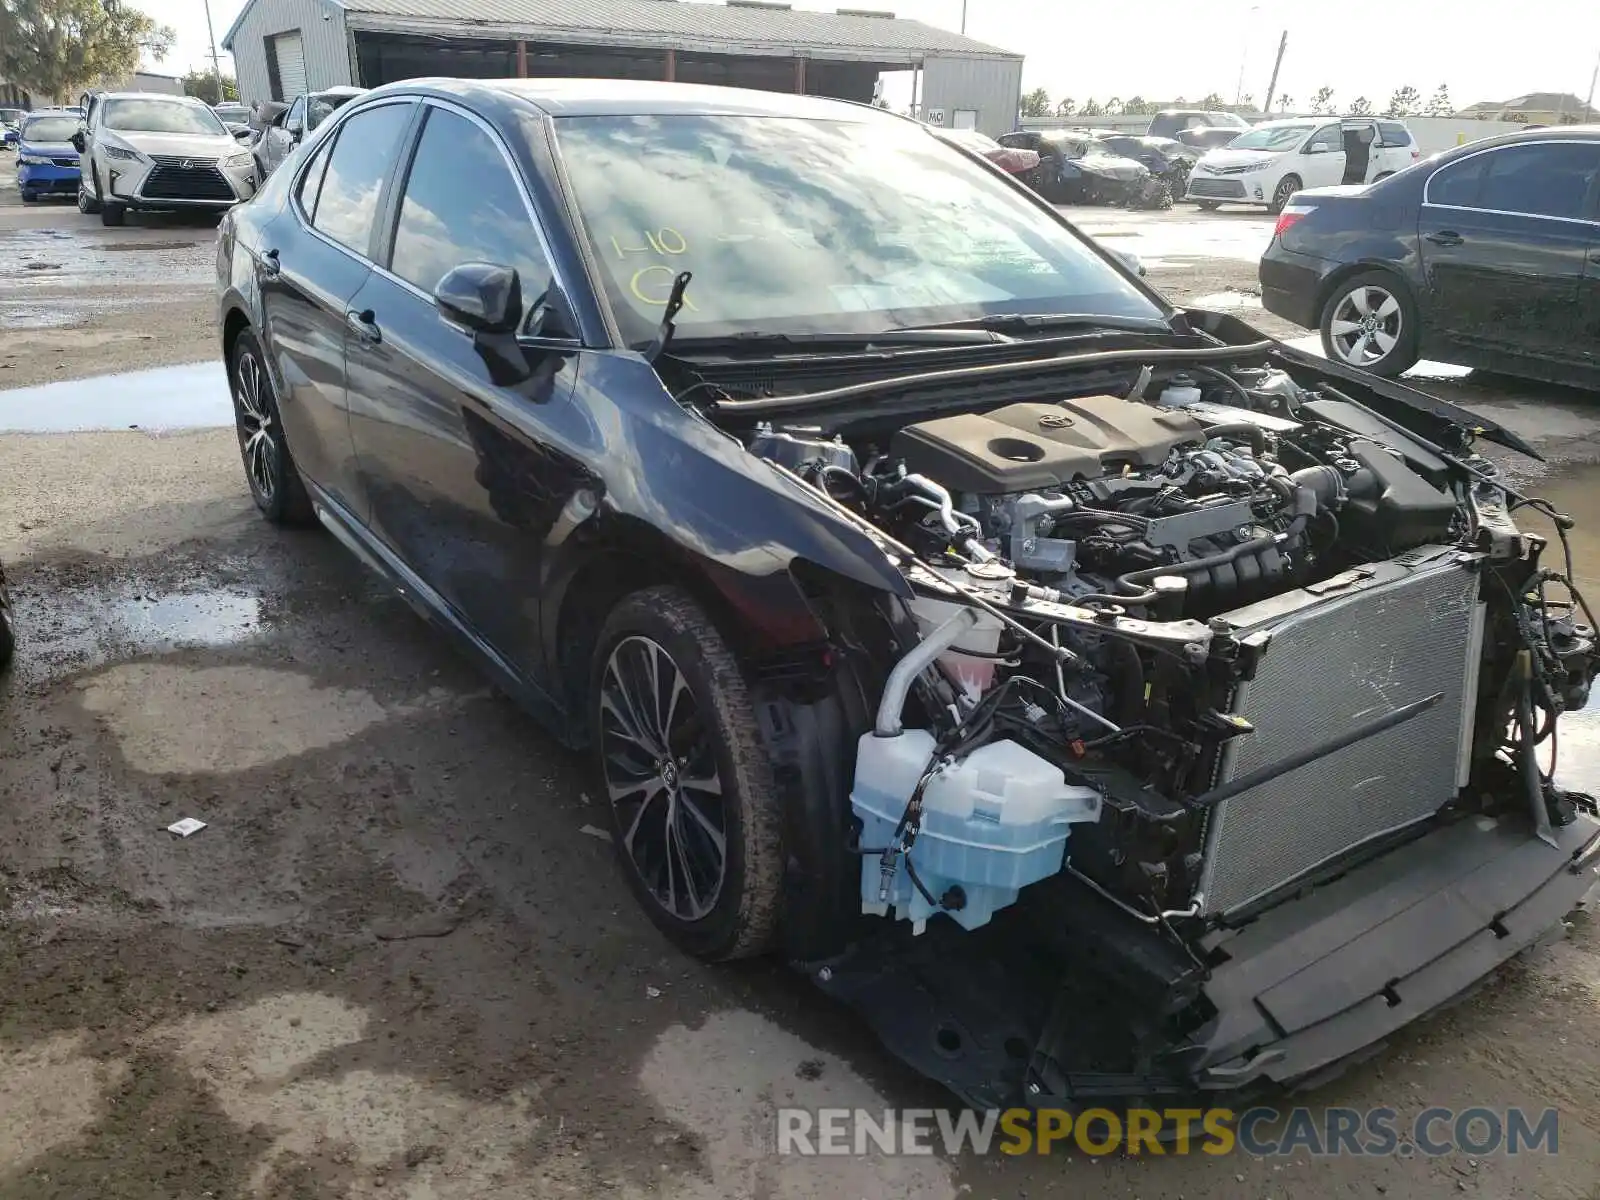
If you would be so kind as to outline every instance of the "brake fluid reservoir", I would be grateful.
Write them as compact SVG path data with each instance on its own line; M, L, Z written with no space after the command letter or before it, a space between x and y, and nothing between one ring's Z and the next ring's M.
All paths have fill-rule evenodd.
M862 822L862 907L864 913L885 915L890 907L920 933L929 917L941 911L969 930L986 924L996 911L1015 902L1021 888L1060 872L1065 862L1070 825L1099 820L1102 797L1093 788L1069 784L1059 768L1009 739L990 743L935 774L924 792L921 829L908 854L897 860L885 897L881 850L892 843L911 794L935 751L934 737L928 730L909 730L888 739L868 733L859 742L852 810ZM931 905L910 877L912 869L934 901Z

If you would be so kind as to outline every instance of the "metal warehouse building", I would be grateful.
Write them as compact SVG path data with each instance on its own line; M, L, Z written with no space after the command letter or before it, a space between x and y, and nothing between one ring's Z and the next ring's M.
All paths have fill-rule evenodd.
M222 40L234 57L242 100L279 99L337 84L371 86L419 76L499 77L562 76L673 80L811 94L870 102L880 72L914 70L914 100L929 120L997 135L1015 128L1021 91L1022 57L931 26L864 9L811 12L756 0L711 4L658 0L250 0Z

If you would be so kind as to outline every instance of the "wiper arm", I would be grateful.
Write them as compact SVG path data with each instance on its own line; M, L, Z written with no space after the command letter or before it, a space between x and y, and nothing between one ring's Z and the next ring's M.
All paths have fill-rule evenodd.
M673 343L674 347L699 349L783 346L865 349L877 346L908 345L944 346L1005 344L1016 340L988 327L953 325L941 327L897 328L872 333L832 332L783 333L750 331L717 337L679 337Z
M1164 319L1105 314L1077 313L1023 313L1019 314L995 314L936 328L947 329L966 328L997 331L1027 330L1078 327L1172 334L1176 332Z

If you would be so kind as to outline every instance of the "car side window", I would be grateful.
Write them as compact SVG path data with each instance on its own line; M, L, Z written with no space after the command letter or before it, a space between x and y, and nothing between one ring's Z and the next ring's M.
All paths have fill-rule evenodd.
M1305 152L1309 153L1330 152L1335 152L1343 149L1342 127L1337 124L1325 126L1317 131L1306 145Z
M1454 207L1475 207L1478 202L1479 189L1487 156L1480 154L1447 164L1435 171L1426 184L1426 201L1431 204Z
M1539 216L1579 219L1586 215L1585 205L1596 174L1600 169L1600 144L1551 142L1525 144L1502 148L1482 156L1488 160L1475 207L1488 210Z
M431 294L446 273L465 262L484 262L513 267L518 271L525 311L547 290L552 274L522 192L497 141L478 124L452 111L431 107L406 180L395 232L389 269L400 278Z
M305 105L304 97L297 97L284 118L284 125L287 131L292 134L302 132L304 128Z
M1399 122L1381 121L1378 124L1381 136L1381 145L1388 148L1401 147L1406 147L1412 144L1412 139L1406 127Z
M324 141L317 149L311 159L308 167L300 180L298 194L300 204L309 219L314 217L324 174L332 145L331 141Z
M355 114L337 130L314 209L310 209L314 228L361 255L367 255L376 219L382 186L397 155L414 110L412 103L384 104ZM458 185L469 177L458 177Z

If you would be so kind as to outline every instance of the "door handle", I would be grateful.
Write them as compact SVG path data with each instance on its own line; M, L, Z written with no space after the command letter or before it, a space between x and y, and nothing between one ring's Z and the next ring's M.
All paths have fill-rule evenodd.
M260 261L262 273L269 278L278 276L281 271L279 252L275 247L263 252Z
M358 311L352 310L346 313L347 326L362 340L369 344L377 344L381 342L381 332L375 321L375 313L370 309Z
M1461 246L1465 239L1460 235L1452 231L1447 230L1425 235L1426 240L1443 247L1454 247Z

